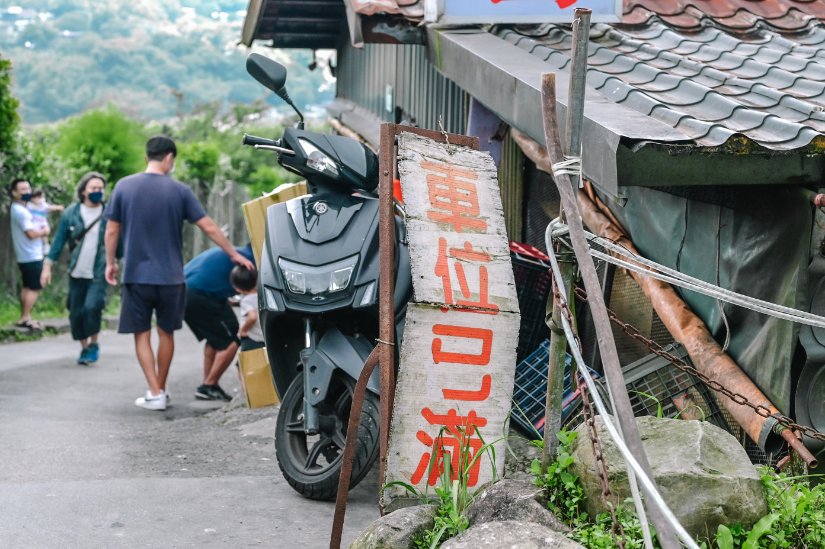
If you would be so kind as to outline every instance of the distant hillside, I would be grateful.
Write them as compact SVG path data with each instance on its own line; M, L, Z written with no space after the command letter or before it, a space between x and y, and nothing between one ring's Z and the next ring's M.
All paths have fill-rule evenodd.
M12 60L14 67L14 93L21 100L23 121L30 124L55 121L111 102L130 115L143 119L158 119L188 112L197 104L214 101L250 103L263 97L266 91L246 74L244 64L248 49L237 45L248 0L0 0L0 55ZM321 69L311 72L305 67L313 60L311 51L266 49L265 53L289 63L289 94L301 106L321 103L332 98L335 89L324 79Z

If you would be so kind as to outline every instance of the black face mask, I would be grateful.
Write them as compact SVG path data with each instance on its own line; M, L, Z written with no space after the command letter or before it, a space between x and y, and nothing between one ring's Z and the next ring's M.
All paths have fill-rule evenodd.
M95 191L97 192L92 192L88 194L88 198L91 203L97 204L101 203L103 199L103 192L101 191Z
M25 193L21 195L20 199L24 202L28 202L31 200L32 194L33 193Z

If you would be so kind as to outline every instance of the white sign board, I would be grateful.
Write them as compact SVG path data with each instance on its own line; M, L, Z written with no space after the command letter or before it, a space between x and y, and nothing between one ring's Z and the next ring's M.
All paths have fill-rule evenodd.
M571 23L576 8L586 8L592 11L591 22L613 23L621 21L623 6L622 0L425 0L425 23L461 24L476 23L480 24L511 23Z
M385 483L400 481L424 491L440 483L440 476L447 466L456 479L463 460L481 454L466 473L470 489L503 474L505 424L511 405L519 326L517 299L495 167L489 153L443 144L412 134L399 134L398 167L407 216L407 230L413 270L413 302L408 305L390 434ZM382 494L382 503L386 508L394 498L408 496L403 489L393 485ZM497 458L494 463L484 445L492 443Z

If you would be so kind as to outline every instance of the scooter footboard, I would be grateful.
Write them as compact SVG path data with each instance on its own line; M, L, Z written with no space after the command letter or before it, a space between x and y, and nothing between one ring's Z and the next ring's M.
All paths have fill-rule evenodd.
M353 337L345 335L335 327L328 329L318 343L306 362L305 373L308 389L306 397L311 405L316 405L324 400L333 374L336 369L340 369L354 379L357 380L367 358L372 350L372 345L363 337ZM367 384L367 389L378 395L380 391L378 369L375 369Z

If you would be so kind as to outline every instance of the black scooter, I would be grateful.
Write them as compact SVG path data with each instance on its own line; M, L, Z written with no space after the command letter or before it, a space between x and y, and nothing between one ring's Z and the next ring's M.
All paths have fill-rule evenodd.
M336 496L354 385L378 335L379 248L378 243L378 159L372 151L354 139L305 131L301 114L285 90L286 68L255 52L247 58L247 72L293 107L301 119L296 128L288 128L279 140L244 135L243 144L278 153L278 162L285 168L307 179L308 195L270 206L266 212L266 239L261 256L258 287L260 318L276 388L281 400L275 435L276 454L282 473L292 487L307 498L325 500ZM361 481L377 458L379 446L379 387L376 374L369 382L358 434L358 445L351 478L351 486ZM396 277L394 294L397 340L402 337L404 313L412 291L409 255L402 218L396 217Z

